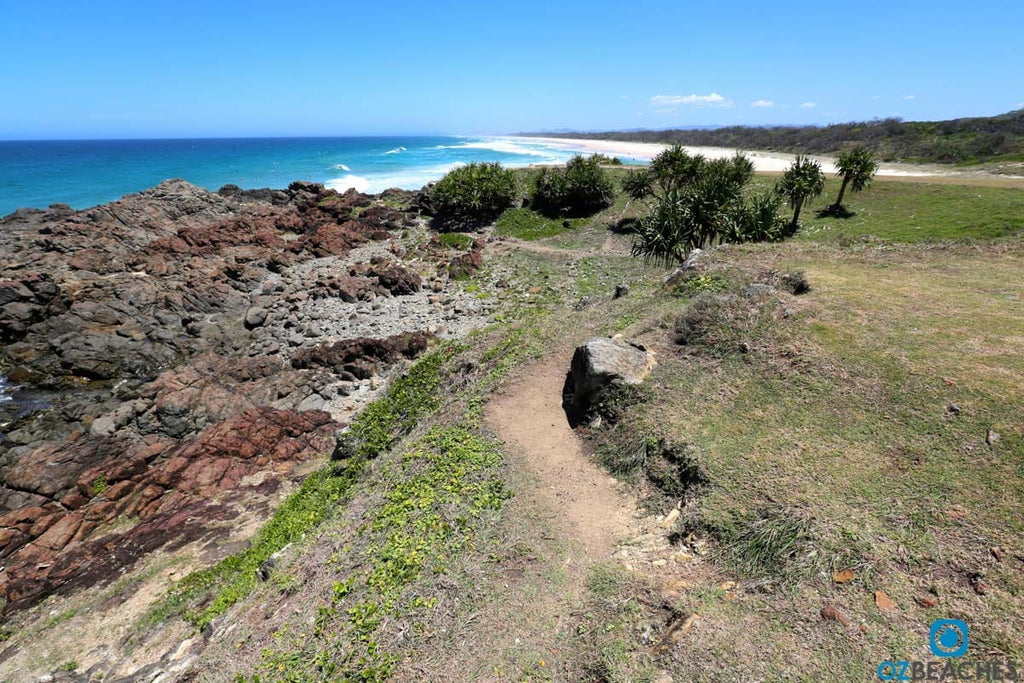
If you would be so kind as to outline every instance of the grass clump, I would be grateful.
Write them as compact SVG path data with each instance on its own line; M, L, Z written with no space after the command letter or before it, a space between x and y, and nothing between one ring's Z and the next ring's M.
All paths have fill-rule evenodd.
M754 345L763 345L778 337L778 319L776 307L772 300L759 302L731 294L712 293L705 291L696 296L683 314L676 319L674 330L676 344L716 355L725 355L751 351Z
M515 208L506 210L498 219L495 228L494 234L498 236L506 236L531 241L556 236L563 233L567 230L580 227L586 221L581 219L561 219L549 218L529 208Z
M91 490L93 497L101 496L108 488L108 483L105 474L100 474L92 481Z
M440 234L438 238L441 245L447 248L458 250L466 250L472 245L473 239L470 235L460 232L449 232Z
M811 520L793 508L775 505L760 508L749 518L734 527L711 529L711 533L719 541L721 551L727 563L746 576L760 577L769 581L780 580L792 581L809 574L817 565L817 553L812 532Z
M499 163L474 163L451 170L431 189L430 200L443 226L479 223L493 219L519 199L519 193L516 175L513 170L503 168Z

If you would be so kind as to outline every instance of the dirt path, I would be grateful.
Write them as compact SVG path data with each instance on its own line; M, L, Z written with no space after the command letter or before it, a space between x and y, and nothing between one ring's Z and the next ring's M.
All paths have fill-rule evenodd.
M596 465L583 451L577 436L569 426L561 406L561 392L572 351L568 349L550 355L538 365L528 369L523 379L490 402L486 413L488 424L506 444L511 455L520 459L539 483L537 493L564 523L568 531L584 546L589 559L606 559L614 553L618 544L636 535L639 530L636 499L624 493L620 484Z

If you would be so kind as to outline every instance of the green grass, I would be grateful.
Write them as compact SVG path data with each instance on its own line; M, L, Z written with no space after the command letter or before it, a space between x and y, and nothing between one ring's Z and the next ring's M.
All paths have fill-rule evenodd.
M384 397L373 402L360 413L339 445L335 457L357 457L372 459L391 448L394 443L408 433L422 417L436 409L442 402L442 388L444 380L440 372L443 365L462 350L461 346L453 345L424 357L413 366L407 374L393 383Z
M734 250L731 260L752 272L805 268L813 289L794 303L795 314L775 322L771 333L736 328L736 339L750 338L752 351L689 349L686 356L662 355L653 380L653 400L626 417L636 434L663 432L691 443L707 479L694 510L681 521L680 534L696 533L711 540L716 565L766 592L741 604L716 603L701 609L718 634L693 645L721 651L719 666L768 647L761 635L777 628L765 624L760 610L776 609L786 630L827 603L836 603L855 624L864 620L869 634L862 649L832 643L820 627L792 645L837 673L834 680L862 680L861 661L893 653L909 656L927 643L918 635L938 613L959 615L972 625L972 648L1000 650L1016 657L1024 652L1020 618L1024 581L1020 561L993 561L990 548L1021 550L1024 521L1016 511L1024 494L1024 435L1018 422L1024 390L1020 272L1024 263L1019 244L977 250L964 247L879 247L853 250L794 244L766 248L755 246ZM740 664L745 677L777 680L797 671L791 661ZM885 590L899 605L899 620L888 618L873 605L874 590ZM857 580L840 588L829 578L840 569L853 569ZM991 589L981 598L969 585L971 575L980 574ZM941 605L934 612L919 608L917 600L934 592ZM989 447L984 438L990 427L1001 433L1000 441ZM951 402L960 405L959 415L946 408Z
M460 250L465 250L469 248L473 241L473 237L468 234L460 232L446 232L439 234L438 238L441 245L450 248Z
M863 192L846 196L843 203L855 214L848 218L818 217L817 212L833 201L838 191L839 181L829 177L823 194L801 213L802 229L796 240L827 241L857 240L869 236L888 241L908 243L941 240L981 240L1005 238L1024 232L1024 191L1019 189L931 183L877 180ZM758 184L771 184L769 179L760 177Z
M479 437L470 426L458 424L434 427L376 475L382 488L380 502L366 511L358 530L357 549L350 549L338 562L363 568L359 571L347 572L335 582L329 601L318 607L312 632L285 639L281 647L264 649L258 672L250 680L329 680L382 681L389 678L400 659L399 653L388 651L379 638L386 621L397 618L418 619L437 605L438 598L415 587L449 573L460 554L472 550L476 529L482 517L497 511L510 496L496 470L503 460L496 443Z
M257 533L249 547L243 551L225 558L212 567L194 572L178 582L155 610L146 619L150 622L160 621L175 615L183 615L200 630L252 591L258 581L256 571L269 557L289 543L298 541L324 521L362 472L366 461L360 459L344 464L332 464L308 476L297 491L289 496L275 511L272 517Z
M585 218L564 219L560 218L548 218L528 208L514 208L504 211L497 221L494 234L500 236L509 236L524 240L536 240L559 235L571 229L577 228L587 223L589 219Z

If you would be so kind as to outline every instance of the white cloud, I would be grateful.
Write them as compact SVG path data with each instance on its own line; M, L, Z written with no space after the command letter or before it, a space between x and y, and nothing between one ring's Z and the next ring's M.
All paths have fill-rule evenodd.
M713 92L707 95L701 95L693 94L685 96L675 95L657 95L650 98L651 105L659 108L658 111L670 111L675 108L684 105L690 105L700 107L710 106L711 107L732 107L732 101L725 98L719 94Z
M814 102L805 102L800 105L800 108L805 109L811 109L816 107L816 103Z
M901 97L904 100L912 100L916 99L916 95L905 95Z
M630 97L627 95L620 95L619 98L621 100L626 101L630 100Z
M879 100L880 98L880 96L878 95L873 95L871 99L874 100Z
M751 103L750 107L766 108L770 108L775 106L775 102L762 99L760 99Z

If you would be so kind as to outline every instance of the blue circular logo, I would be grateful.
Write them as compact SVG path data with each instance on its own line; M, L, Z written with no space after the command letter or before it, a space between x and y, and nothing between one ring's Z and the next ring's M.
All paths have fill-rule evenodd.
M941 619L932 623L930 631L930 649L935 656L943 658L960 657L967 653L969 640L967 624L961 620Z

